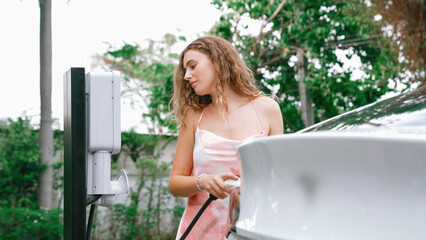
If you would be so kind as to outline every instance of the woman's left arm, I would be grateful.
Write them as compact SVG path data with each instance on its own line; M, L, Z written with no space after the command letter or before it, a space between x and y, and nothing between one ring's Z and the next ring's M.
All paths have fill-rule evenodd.
M262 107L263 116L266 120L269 126L269 131L268 136L272 135L283 134L284 132L283 122L283 118L279 104L274 100L268 97L263 97L262 100Z

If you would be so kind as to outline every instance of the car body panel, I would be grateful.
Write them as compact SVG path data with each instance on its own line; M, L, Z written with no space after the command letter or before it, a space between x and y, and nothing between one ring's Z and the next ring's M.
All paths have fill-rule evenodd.
M397 134L391 131L373 132L318 132L298 134L287 134L258 139L240 146L237 151L240 158L242 179L239 217L236 223L236 234L249 239L302 239L306 240L327 239L388 239L426 239L426 136L421 134Z

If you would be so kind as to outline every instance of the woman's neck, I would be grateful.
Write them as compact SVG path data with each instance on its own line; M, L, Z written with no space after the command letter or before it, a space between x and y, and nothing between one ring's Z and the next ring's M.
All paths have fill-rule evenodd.
M240 108L249 102L250 99L247 97L241 95L230 89L228 92L228 96L225 97L225 96L222 98L226 98L226 105L227 111L230 112L236 109L238 109ZM213 100L211 104L217 109L220 109L217 107L225 107L225 106L220 106L217 96L212 96L212 100Z

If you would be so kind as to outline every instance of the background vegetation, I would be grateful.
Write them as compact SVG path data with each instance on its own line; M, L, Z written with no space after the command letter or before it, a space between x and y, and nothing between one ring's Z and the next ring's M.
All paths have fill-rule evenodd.
M15 121L9 120L0 122L0 225L0 239L60 239L62 235L62 211L59 207L48 210L38 208L38 177L41 171L46 168L46 165L40 163L40 154L38 142L38 131L33 129L28 118L20 118Z
M400 26L416 30L415 36L426 34L417 29L425 25L418 20L409 27L404 24L404 20L394 24L391 13L384 17L383 3L390 9L393 5L388 3L351 0L341 1L328 0L324 1L292 1L216 0L211 2L222 11L222 16L207 34L222 36L232 42L253 72L263 92L276 98L280 105L284 120L285 132L294 132L318 122L355 108L374 102L389 92L401 92L425 84L425 73L423 56L417 54L412 60L406 52L409 47L413 45L409 38L402 40L399 32ZM178 56L170 50L173 46L186 38L167 34L160 42L149 41L147 48L137 44L125 44L120 47L112 47L102 56L98 57L98 64L108 70L113 69L122 71L126 76L127 92L134 96L140 96L148 106L147 113L155 126L153 130L162 131L174 131L175 127L168 112L168 102L172 93L172 72ZM421 41L416 45L419 52L425 52ZM408 9L414 9L411 3L406 3Z
M353 0L337 1L329 0L317 1L213 0L212 4L223 12L215 25L207 33L224 37L234 44L255 75L260 88L279 102L283 115L286 132L294 132L314 123L377 100L390 92L402 92L425 84L424 2L396 0L390 1L357 1ZM62 235L62 159L57 163L42 160L39 142L39 130L30 125L30 119L23 117L16 120L4 120L0 122L0 222L0 239L60 239ZM173 239L184 206L168 193L167 180L171 164L158 161L161 154L158 135L141 135L131 131L122 134L122 154L128 155L139 171L137 183L133 185L126 204L115 204L110 210L97 213L92 239ZM177 129L168 108L172 92L173 71L179 55L172 50L177 43L187 43L184 37L166 34L162 40L119 46L110 46L107 52L96 57L96 64L107 70L120 70L125 76L123 98L131 97L133 103L143 105L146 109L142 119L150 133L175 133ZM63 149L63 132L54 131L53 153ZM54 191L45 199L39 199L47 181ZM38 178L48 168L52 169L53 174ZM119 169L119 155L113 159L115 169ZM50 14L42 3L43 14Z

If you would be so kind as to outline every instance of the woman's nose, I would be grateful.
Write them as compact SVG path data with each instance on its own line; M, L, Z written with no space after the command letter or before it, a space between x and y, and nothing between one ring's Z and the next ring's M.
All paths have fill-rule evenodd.
M188 71L185 72L184 79L188 81L192 78L192 73L191 75L190 71L186 70Z

